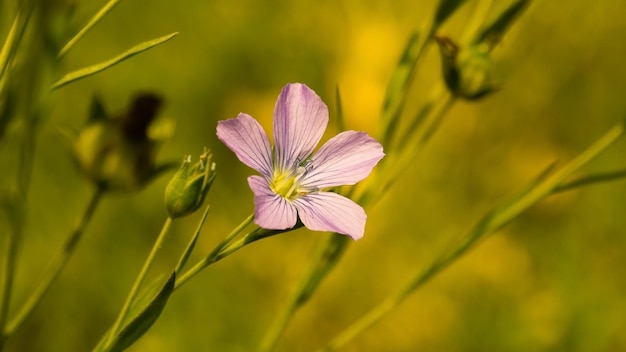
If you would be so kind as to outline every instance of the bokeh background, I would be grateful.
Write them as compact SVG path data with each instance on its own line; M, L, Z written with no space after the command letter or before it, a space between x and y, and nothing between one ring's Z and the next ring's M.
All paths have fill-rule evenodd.
M137 43L178 30L180 36L111 69L58 90L38 142L25 239L20 257L15 299L19 303L79 219L92 188L74 167L58 129L83 125L92 95L98 94L112 112L123 112L135 91L155 91L167 99L161 116L176 121L175 135L159 151L159 161L177 161L187 154L198 155L205 146L213 150L219 173L207 201L213 206L194 259L205 253L254 209L246 178L252 172L215 138L216 121L245 112L257 118L270 132L273 107L280 89L288 82L304 82L319 93L335 115L334 87L341 88L347 127L377 135L384 89L411 31L419 28L434 10L435 1L275 1L228 0L198 1L124 0L61 61L61 73L108 59ZM534 1L492 54L503 85L500 91L477 103L457 102L436 135L381 201L368 211L367 235L353 246L307 306L299 311L277 346L277 351L310 351L320 347L399 286L496 204L517 192L551 162L570 160L625 115L626 4L620 0L580 1ZM488 239L346 347L347 351L626 351L626 224L626 181L594 185L548 198ZM91 349L113 320L164 220L163 190L171 173L162 176L138 193L108 195L100 206L75 256L32 317L8 344L7 351L82 351ZM253 244L203 272L174 295L157 324L129 351L253 351L305 268L316 243L328 235L303 229ZM153 275L165 272L174 263L195 227L200 213L176 222L160 253ZM441 79L438 51L432 46L412 87L410 111L420 105ZM622 140L584 169L588 173L624 168L626 145ZM459 39L478 1L471 0L440 29L440 33ZM77 1L73 27L79 28L105 1ZM510 2L494 0L489 14L494 15ZM10 23L2 22L3 34Z

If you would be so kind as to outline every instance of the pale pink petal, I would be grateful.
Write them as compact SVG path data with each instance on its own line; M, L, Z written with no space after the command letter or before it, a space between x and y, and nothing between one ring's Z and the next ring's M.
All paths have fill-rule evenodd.
M273 124L275 160L276 167L281 171L291 169L296 162L302 162L311 154L323 135L328 123L328 109L319 96L304 84L296 83L286 85L280 93L275 107Z
M324 231L335 232L347 235L353 239L358 240L363 236L366 219L367 217L362 207L351 200L335 193L329 192L315 192L295 199L293 202L297 209L301 222L308 228L315 231Z
M217 137L229 148L234 152L240 161L267 177L271 177L272 173L272 167L271 150L268 137L258 122L250 116L241 112L237 118L219 121L217 127Z
M377 141L363 132L349 131L345 131L332 138L328 141L312 156L308 165L309 170L302 179L302 187L313 189L319 189L343 185L351 185L360 181L369 175L373 168L384 156L382 145Z
M282 197L274 193L270 188L266 179L260 176L249 176L248 183L254 194L255 212L255 223L262 228L274 230L282 230L291 228L295 226L297 219L297 214L295 206Z

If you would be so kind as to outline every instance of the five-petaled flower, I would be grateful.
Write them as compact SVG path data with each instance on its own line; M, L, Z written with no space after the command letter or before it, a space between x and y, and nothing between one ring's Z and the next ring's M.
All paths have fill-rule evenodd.
M295 226L298 218L310 230L338 232L357 240L363 236L366 218L363 208L351 200L331 191L333 187L355 184L368 176L373 168L384 155L382 145L364 132L345 131L328 140L317 152L313 152L323 135L328 123L328 108L316 93L304 84L294 83L285 86L279 96L274 110L273 129L275 145L272 151L268 137L258 122L248 114L240 113L238 117L218 122L217 135L236 155L241 162L259 172L262 176L250 176L247 181L254 194L255 212L255 223L263 228L277 230L289 229Z

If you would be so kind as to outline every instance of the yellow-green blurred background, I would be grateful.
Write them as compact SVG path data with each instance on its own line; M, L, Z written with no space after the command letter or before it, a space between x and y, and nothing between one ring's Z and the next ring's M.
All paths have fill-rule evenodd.
M92 189L72 164L58 129L83 125L92 95L99 94L111 112L123 112L135 91L160 92L167 100L161 116L177 121L175 135L159 152L159 161L179 160L185 154L198 155L204 146L213 149L219 173L207 201L213 206L193 261L206 252L254 209L246 177L254 172L243 165L215 137L216 121L245 112L257 118L270 132L273 106L280 89L288 82L305 82L327 102L335 118L334 87L341 87L347 127L378 135L378 120L386 83L411 31L420 27L434 9L435 1L225 1L124 0L61 61L61 73L108 59L139 42L179 30L180 35L167 43L131 59L107 71L55 91L50 117L41 128L14 300L20 304L50 258L76 224ZM580 1L534 1L493 53L503 89L478 103L456 103L437 134L378 205L369 209L365 238L352 245L341 264L294 319L277 346L277 351L310 351L321 346L428 263L451 240L467 231L484 213L529 182L552 161L568 161L613 125L626 112L626 4L620 0ZM626 183L620 180L550 197L488 240L343 349L347 351L626 351L626 281L623 273L626 262ZM113 320L164 220L163 191L171 172L137 193L108 195L99 208L78 251L36 312L7 345L7 351L83 351L91 349ZM158 322L130 351L253 351L303 271L317 241L328 235L302 230L255 243L210 268L175 293ZM175 262L200 218L198 214L176 222L155 266L154 275L167 270ZM441 79L438 52L432 46L412 87L413 112ZM624 168L626 144L621 141L585 169L588 173ZM478 1L471 0L444 25L440 33L459 39ZM103 5L104 1L77 1L74 27L78 28ZM490 14L496 13L510 2L494 0ZM9 24L5 18L1 28L5 34Z

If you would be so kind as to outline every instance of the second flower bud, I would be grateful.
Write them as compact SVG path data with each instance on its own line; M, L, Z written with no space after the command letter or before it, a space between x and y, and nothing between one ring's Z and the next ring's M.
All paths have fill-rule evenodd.
M210 151L205 149L204 153L200 157L196 163L192 165L191 156L186 156L180 168L168 184L165 191L165 204L169 215L173 218L185 216L195 212L202 204L216 176L216 166L212 159L212 155Z

